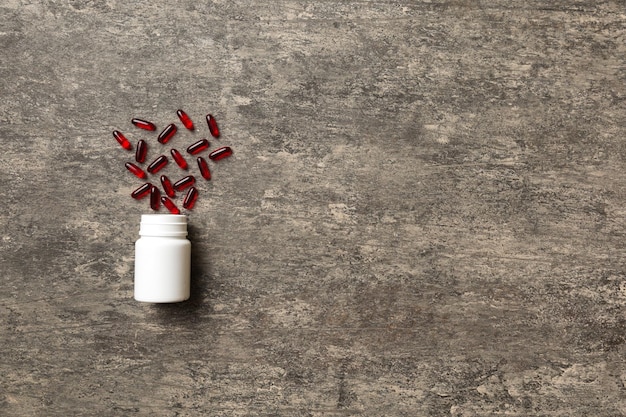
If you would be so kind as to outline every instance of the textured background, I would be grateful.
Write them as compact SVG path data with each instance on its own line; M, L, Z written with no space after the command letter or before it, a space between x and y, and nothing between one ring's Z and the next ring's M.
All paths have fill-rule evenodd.
M4 416L136 415L191 416L612 416L626 415L626 208L626 1L468 1L243 1L53 1L3 0L0 9L0 181L0 275L0 414ZM174 121L176 108L184 108L199 126L195 134L183 130L169 143L181 148L208 133L203 117L210 111L219 121L223 136L211 146L232 145L234 156L211 166L214 180L200 183L200 199L190 216L194 266L192 300L178 305L145 305L132 300L133 243L148 203L133 201L128 194L141 183L122 168L133 157L114 142L110 131L120 128L133 142L142 137L151 140L153 158L159 151L153 136L132 127L129 118L141 116L162 126Z

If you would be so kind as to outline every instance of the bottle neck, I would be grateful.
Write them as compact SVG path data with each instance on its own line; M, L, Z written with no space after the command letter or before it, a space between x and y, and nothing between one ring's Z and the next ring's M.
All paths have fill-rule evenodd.
M152 215L142 215L139 234L142 237L151 237L174 238L186 239L187 233L187 218L183 215L160 215L154 214Z
M141 233L139 234L140 238L144 238L165 239L187 240L187 235L181 236L173 236L169 235L167 236L155 234L145 234Z

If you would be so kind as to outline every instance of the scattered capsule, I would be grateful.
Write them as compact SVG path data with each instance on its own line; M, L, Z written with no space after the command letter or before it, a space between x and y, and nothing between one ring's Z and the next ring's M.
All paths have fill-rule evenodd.
M162 144L166 144L176 133L177 132L177 128L175 124L169 124L169 125L165 127L158 137L158 141Z
M204 158L198 156L197 161L202 177L206 179L206 180L210 180L211 179L211 175L207 162Z
M183 201L183 207L188 210L192 210L198 198L199 194L196 188L195 187L191 187L187 193Z
M124 165L130 172L136 176L141 179L146 179L147 177L146 173L139 167L132 163L128 162Z
M147 155L147 143L143 140L139 140L136 147L136 153L135 158L138 163L144 163Z
M175 197L175 191L171 182L167 176L163 175L160 178L160 180L164 190L168 197L173 198Z
M131 121L132 124L139 128L150 131L155 131L156 127L154 123L140 119L134 117Z
M181 191L190 186L194 185L195 183L195 177L191 176L187 176L176 182L173 186L176 191Z
M132 149L132 145L131 144L125 136L120 132L116 130L112 131L114 137L117 141L123 148L127 150L131 150Z
M147 169L149 173L154 174L155 174L160 170L167 165L168 161L167 157L163 155L161 155L155 159L148 167Z
M177 109L177 114L180 120L183 124L188 130L194 130L194 126L192 121L189 117L183 110L179 109L178 111Z
M164 196L160 199L163 205L168 209L171 214L180 214L180 211L172 201L168 198Z
M187 148L187 152L192 155L195 155L209 148L210 144L208 140L206 139L201 139L201 140L191 145Z
M232 154L232 150L231 148L226 146L227 147L221 147L213 151L209 154L209 158L214 161L218 161L225 158L230 157Z
M131 197L138 200L143 198L147 196L150 192L152 187L152 183L145 183L131 193Z
M186 161L179 151L175 149L171 149L171 154L174 160L181 169L186 170L188 169L188 165Z
M150 205L153 211L158 211L160 207L160 197L161 197L159 189L155 186L152 186L150 192Z
M217 123L215 119L211 114L207 114L206 118L209 129L210 132L213 137L217 138L220 136L220 132Z

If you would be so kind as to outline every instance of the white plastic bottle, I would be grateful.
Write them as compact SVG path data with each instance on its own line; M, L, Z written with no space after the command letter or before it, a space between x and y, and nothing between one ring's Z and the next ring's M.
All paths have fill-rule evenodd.
M183 215L161 214L142 215L139 233L140 237L135 244L135 266L134 297L137 301L155 303L170 303L183 301L189 298L190 292L191 243L187 238L187 217Z

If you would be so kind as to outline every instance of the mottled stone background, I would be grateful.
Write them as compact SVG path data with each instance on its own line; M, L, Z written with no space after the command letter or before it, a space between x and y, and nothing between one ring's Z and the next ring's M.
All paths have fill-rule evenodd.
M5 416L569 416L615 417L626 414L626 2L622 0L440 1L292 0L244 1L3 0L0 5L0 208L0 415ZM162 126L174 121L176 108L184 108L199 126L194 134L182 130L170 143L179 148L209 134L202 117L211 111L221 124L222 137L211 146L232 145L234 157L212 165L213 181L200 184L201 197L190 216L194 266L192 300L178 305L144 305L133 300L133 244L148 203L133 201L128 194L141 183L122 167L133 156L115 143L110 131L120 128L131 140L150 139L152 156L160 152L154 137L131 126L130 117L141 116ZM166 172L179 175L171 164Z

